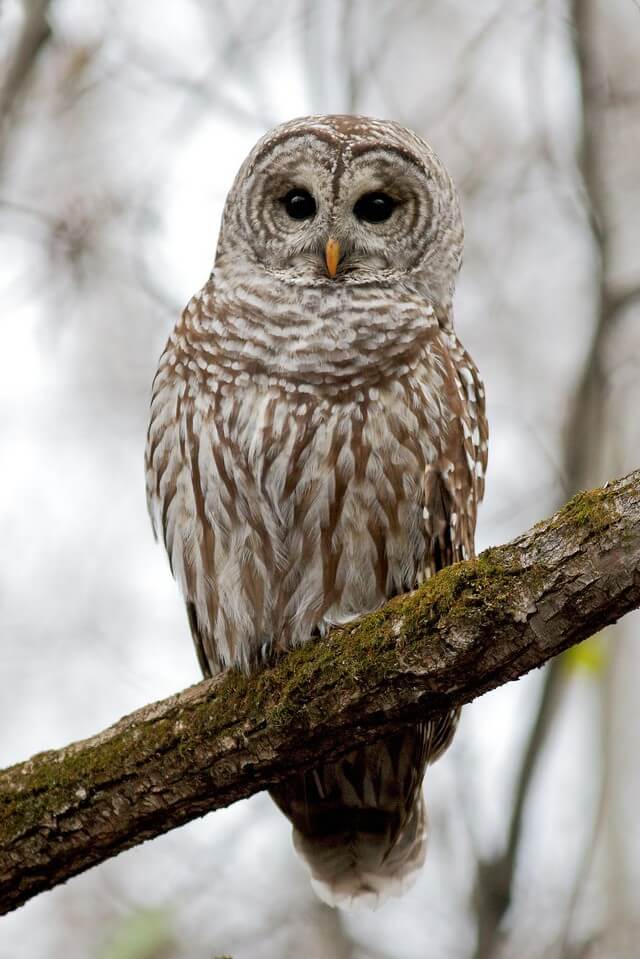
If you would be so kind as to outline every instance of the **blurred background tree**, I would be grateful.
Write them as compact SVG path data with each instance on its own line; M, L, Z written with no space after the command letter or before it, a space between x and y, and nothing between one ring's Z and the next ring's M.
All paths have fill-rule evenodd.
M259 134L284 119L311 112L358 112L394 118L426 136L447 163L461 191L468 238L456 304L457 326L486 381L491 431L488 495L480 517L479 547L503 541L552 511L570 493L637 467L640 442L640 5L633 0L515 0L478 4L468 0L281 0L158 0L153 5L112 0L6 0L0 9L0 306L3 360L0 381L1 538L0 677L1 765L94 732L121 714L199 679L184 616L161 550L154 547L144 504L142 457L150 382L158 355L178 312L210 270L223 200L238 165ZM634 956L640 939L640 851L637 687L640 680L637 615L547 668L468 707L453 748L426 776L432 835L427 865L412 892L372 914L331 912L315 899L290 843L287 825L262 795L140 847L46 895L0 921L0 959L208 959L223 952L240 959L601 959Z

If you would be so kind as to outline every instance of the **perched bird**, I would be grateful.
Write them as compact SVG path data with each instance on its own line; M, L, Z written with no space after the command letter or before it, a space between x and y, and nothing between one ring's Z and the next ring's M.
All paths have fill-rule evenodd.
M487 454L484 391L474 364L452 330L452 294L462 255L463 229L457 194L444 166L424 140L398 124L357 116L336 115L301 118L280 126L260 140L242 165L226 201L213 272L183 312L160 359L153 387L146 459L148 500L155 532L163 540L184 598L199 662L206 677L231 668L255 671L263 661L382 605L389 597L412 589L443 566L473 556L477 505L482 496ZM341 760L299 773L270 792L294 826L294 844L309 866L316 892L331 905L348 905L403 891L425 859L426 820L421 788L425 767L449 745L459 715L451 712L347 753Z

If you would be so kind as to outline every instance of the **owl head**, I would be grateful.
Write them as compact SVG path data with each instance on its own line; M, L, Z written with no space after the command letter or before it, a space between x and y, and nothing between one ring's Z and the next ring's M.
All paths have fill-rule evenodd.
M241 266L245 282L248 268L266 271L274 282L295 286L326 286L327 292L350 285L399 284L416 288L431 300L448 308L461 259L463 228L457 194L445 167L424 140L396 123L351 115L310 116L283 124L261 138L243 164L226 201L214 273L233 279Z

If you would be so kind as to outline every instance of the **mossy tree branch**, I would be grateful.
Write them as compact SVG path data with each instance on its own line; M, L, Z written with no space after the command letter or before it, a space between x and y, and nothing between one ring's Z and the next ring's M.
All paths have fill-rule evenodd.
M125 849L285 779L292 771L331 759L394 728L466 702L521 675L640 606L640 470L601 489L578 495L555 515L508 544L443 571L415 592L395 599L379 611L296 651L251 678L235 673L201 683L161 702L147 706L91 739L39 755L0 773L0 914Z

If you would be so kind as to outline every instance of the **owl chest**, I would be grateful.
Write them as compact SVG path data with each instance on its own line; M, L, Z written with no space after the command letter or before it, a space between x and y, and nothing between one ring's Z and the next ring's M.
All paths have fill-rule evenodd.
M429 415L427 406L411 400L416 392L397 388L385 394L374 393L363 402L317 402L250 389L234 397L231 403L221 407L216 418L216 433L223 452L217 463L232 480L238 500L237 514L241 523L257 511L266 534L286 545L305 537L317 546L318 537L329 537L332 543L369 535L407 538L421 519L421 496L425 467L435 459L438 424ZM220 478L214 475L211 481L219 486Z
M424 469L437 459L440 409L415 382L349 402L319 401L251 387L225 392L212 404L201 390L181 405L180 437L171 453L181 465L174 484L175 495L164 508L166 539L187 596L193 596L201 623L211 621L223 662L235 662L238 649L248 649L256 636L269 644L276 636L284 648L306 641L314 632L376 608L389 596L413 587L423 572L428 547L423 514Z

